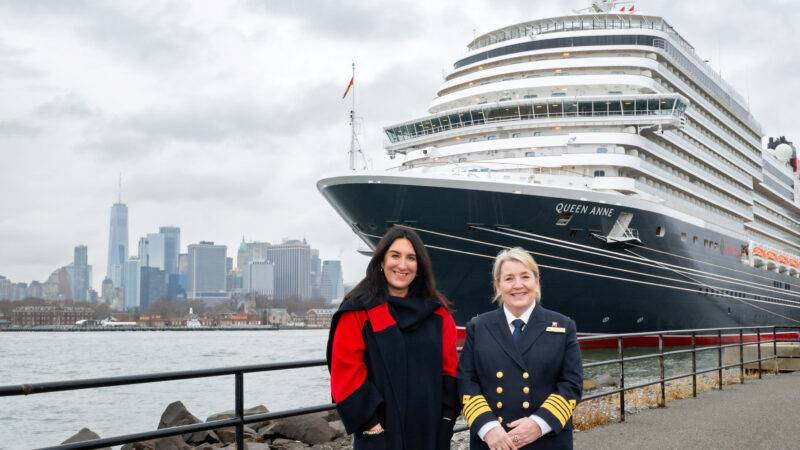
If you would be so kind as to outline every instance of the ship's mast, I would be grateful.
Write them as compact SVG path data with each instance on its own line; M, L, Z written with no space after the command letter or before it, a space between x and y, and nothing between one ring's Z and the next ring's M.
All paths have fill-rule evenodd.
M364 169L366 169L366 160L359 143L357 135L355 108L355 85L354 81L355 71L355 63L352 64L351 98L350 122L351 130L351 143L349 152L350 170L356 170L356 153L361 154L361 157L364 162Z

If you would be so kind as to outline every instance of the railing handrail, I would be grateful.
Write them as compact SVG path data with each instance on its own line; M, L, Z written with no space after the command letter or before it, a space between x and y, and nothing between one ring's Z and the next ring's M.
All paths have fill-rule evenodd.
M722 370L739 366L740 372L740 382L744 384L744 365L758 362L760 379L762 361L776 360L783 357L777 355L778 329L800 329L796 326L750 326L607 334L579 337L578 341L618 340L619 358L585 364L583 368L614 364L618 364L620 369L619 387L583 397L582 401L613 395L620 395L620 421L625 421L625 391L657 384L661 384L661 402L665 404L665 382L691 376L693 380L693 395L696 395L696 375L714 371L719 371L719 389L722 389ZM231 418L182 426L61 445L47 448L63 450L82 449L92 449L227 427L235 427L237 448L244 449L244 426L248 424L330 410L337 406L333 403L245 416L243 405L244 399L243 374L250 373L313 367L326 365L326 359L307 360L146 374L0 386L0 397L85 389L230 375L235 375L235 417ZM659 357L660 365L660 379L629 386L624 384L624 362ZM658 352L625 358L623 352L625 338L652 336L658 338ZM682 353L692 353L692 372L664 377L664 357ZM692 348L664 352L664 335L692 335ZM695 364L696 352L715 348L720 356L716 367L697 370ZM743 356L744 330L752 330L756 332L758 347L758 359L745 361ZM740 357L738 363L722 365L721 349L740 346ZM738 342L733 344L722 344L723 331L738 331ZM716 345L696 346L696 338L707 336L717 339ZM773 343L773 356L761 357L761 346L766 343ZM772 330L772 339L762 339L761 330ZM466 431L467 426L456 426L454 432Z
M122 376L35 383L16 385L0 386L0 397L41 393L127 385L210 377L248 373L283 370L319 366L327 364L325 359L315 359L289 362L273 363L203 369L167 372Z

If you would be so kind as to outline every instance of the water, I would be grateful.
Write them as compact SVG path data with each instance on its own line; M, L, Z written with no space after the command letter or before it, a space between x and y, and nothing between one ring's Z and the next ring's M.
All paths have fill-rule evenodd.
M0 385L4 385L209 368L324 358L328 330L282 330L278 331L131 332L29 333L0 333ZM58 444L84 427L88 427L103 437L155 430L165 406L180 399L192 414L203 420L212 414L234 408L234 376L219 377L36 395L0 398L0 449L30 448ZM277 372L244 375L245 407L263 404L272 411L330 403L329 377L324 366Z
M210 368L324 358L328 330L280 330L282 331L114 332L51 333L46 332L0 333L0 385L4 385ZM172 401L181 400L191 413L203 420L212 414L234 408L234 376L219 377L36 395L0 398L0 449L32 448L58 444L85 426L104 437L156 429L162 412ZM262 404L272 411L330 403L329 376L324 366L277 372L244 375L245 408ZM658 359L626 363L626 385L658 376ZM666 358L666 376L688 372L692 366L689 354ZM590 350L583 353L584 363L617 358L616 350ZM603 373L618 376L617 364L585 370L585 380ZM698 369L716 365L716 350L698 353ZM654 349L626 349L626 356L653 353Z

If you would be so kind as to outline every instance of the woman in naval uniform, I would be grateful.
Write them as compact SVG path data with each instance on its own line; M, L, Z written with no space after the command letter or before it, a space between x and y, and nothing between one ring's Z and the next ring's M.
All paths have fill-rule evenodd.
M571 415L581 395L583 374L580 349L577 341L575 323L570 318L542 307L538 266L528 252L519 247L501 251L495 259L493 274L497 301L502 305L499 309L476 316L466 325L466 337L458 367L458 388L463 414L470 427L470 449L571 449L573 441Z
M431 262L419 236L413 230L393 226L380 240L367 267L365 278L347 295L333 318L329 336L327 356L331 379L332 396L346 431L354 435L354 449L409 450L449 450L454 421L459 411L456 378L457 355L456 348L456 328L443 297L436 289Z

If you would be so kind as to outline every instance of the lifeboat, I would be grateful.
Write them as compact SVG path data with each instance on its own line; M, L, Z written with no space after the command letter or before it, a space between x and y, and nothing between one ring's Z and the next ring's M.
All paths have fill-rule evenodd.
M771 251L766 253L766 258L775 261L779 260L778 259L776 253L775 253Z
M766 253L765 252L762 248L757 247L755 248L754 248L753 252L756 256L765 257L766 257Z
M782 255L778 257L778 261L783 264L789 264L789 261L787 257Z
M789 261L789 265L793 267L800 267L800 263L798 263L798 261L794 259L790 259Z

